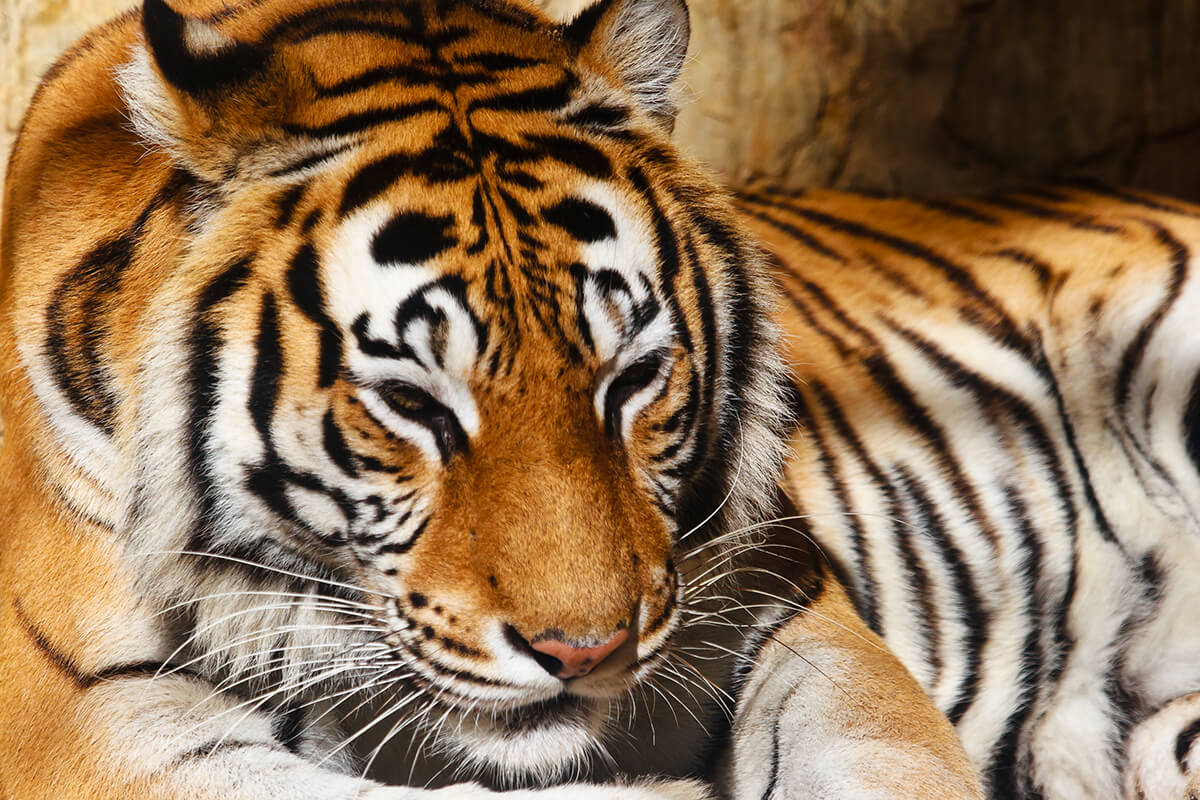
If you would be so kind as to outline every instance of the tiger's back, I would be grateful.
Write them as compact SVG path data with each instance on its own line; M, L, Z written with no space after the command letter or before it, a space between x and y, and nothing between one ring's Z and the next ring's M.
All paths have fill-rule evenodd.
M864 620L888 642L956 726L996 797L1121 797L1183 790L1139 785L1144 770L1186 785L1200 705L1188 695L1200 688L1200 629L1194 621L1200 589L1192 577L1200 561L1200 289L1191 255L1200 244L1200 209L1176 201L1080 185L949 203L816 193L750 193L740 200L744 218L772 251L788 303L781 313L797 383L794 406L800 424L786 478L807 530L839 565Z

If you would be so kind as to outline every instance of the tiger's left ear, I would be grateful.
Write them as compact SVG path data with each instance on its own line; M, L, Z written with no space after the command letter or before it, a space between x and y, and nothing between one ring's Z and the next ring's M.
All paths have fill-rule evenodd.
M263 71L271 52L262 45L236 41L205 20L185 16L171 8L165 0L144 0L142 6L143 39L134 50L130 60L118 70L117 77L133 127L142 140L172 154L183 167L207 180L220 180L236 150L239 131L253 128L255 114L265 114L261 103L244 102L241 93ZM236 117L221 108L241 98Z
M195 96L249 79L262 68L266 55L262 47L233 40L208 23L198 19L186 17L173 10L164 0L143 0L142 18L146 41L155 63L168 84L185 93Z
M631 91L641 106L648 111L668 130L673 127L676 109L671 90L683 67L690 37L690 18L685 0L599 0L566 26L565 37L580 48L580 55L615 72L617 80Z

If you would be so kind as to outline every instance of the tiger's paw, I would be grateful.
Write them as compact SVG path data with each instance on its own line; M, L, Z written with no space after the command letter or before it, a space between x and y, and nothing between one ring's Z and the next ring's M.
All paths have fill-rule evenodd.
M1200 691L1174 700L1137 725L1130 737L1128 749L1129 754L1125 777L1125 796L1130 799L1145 800L1200 800Z

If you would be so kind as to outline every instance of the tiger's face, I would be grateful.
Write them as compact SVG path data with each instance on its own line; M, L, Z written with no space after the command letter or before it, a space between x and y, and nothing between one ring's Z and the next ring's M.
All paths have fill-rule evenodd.
M201 180L188 267L207 276L195 292L187 454L201 508L185 549L301 575L332 574L370 613L346 638L384 648L408 687L457 723L440 727L446 743L486 767L547 773L568 768L598 746L614 702L662 665L686 620L686 536L694 528L735 527L754 517L778 461L778 364L758 305L766 294L751 248L734 232L718 191L670 150L667 94L686 49L686 9L673 0L607 0L565 27L514 6L469 2L360 4L313 0L206 24L148 2L145 51L126 67L122 82L139 130Z

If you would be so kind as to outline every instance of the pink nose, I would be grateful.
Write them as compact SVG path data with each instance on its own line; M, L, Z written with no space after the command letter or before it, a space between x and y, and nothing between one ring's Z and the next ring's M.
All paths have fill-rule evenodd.
M562 666L555 675L563 680L585 676L620 646L628 637L628 631L623 629L619 631L606 642L592 647L576 647L557 639L547 639L530 644L533 650L557 660Z

